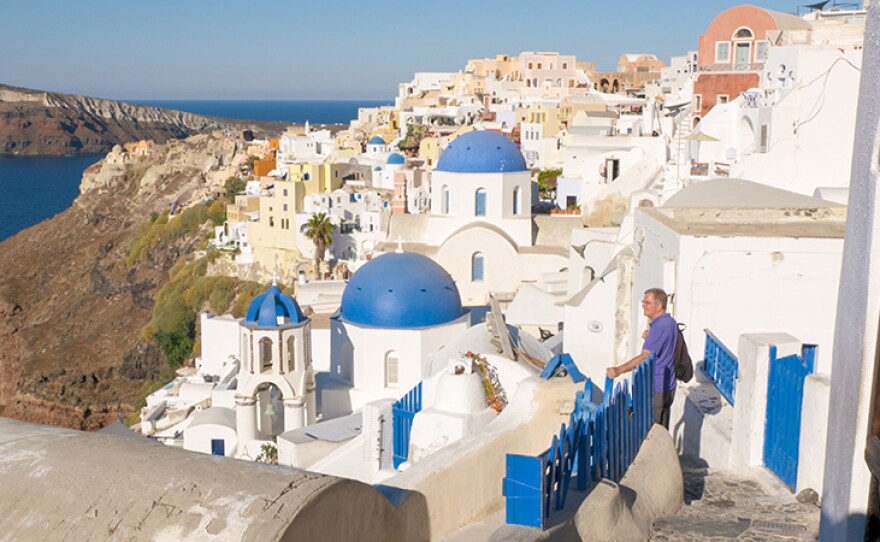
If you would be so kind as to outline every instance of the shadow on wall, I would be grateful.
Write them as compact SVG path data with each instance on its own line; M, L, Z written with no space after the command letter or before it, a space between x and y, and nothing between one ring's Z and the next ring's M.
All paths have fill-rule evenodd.
M429 540L430 526L426 501L422 494L412 491L394 490L400 493L389 496L382 492L389 488L382 486L373 487L349 480L331 486L317 495L298 512L279 540L283 542L309 541L351 541L400 540L419 542Z

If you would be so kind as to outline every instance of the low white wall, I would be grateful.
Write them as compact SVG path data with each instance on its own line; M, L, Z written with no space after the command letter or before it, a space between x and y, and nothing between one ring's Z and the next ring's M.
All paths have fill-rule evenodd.
M763 453L769 369L769 352L771 345L777 348L777 359L791 355L800 355L803 344L788 333L755 333L740 335L737 354L739 365L739 375L736 385L735 403L731 444L731 469L736 472L747 473L751 467L763 465Z
M830 403L831 376L822 374L807 375L804 385L803 401L801 415L801 424L796 492L808 488L814 489L818 494L822 495Z
M398 517L406 523L400 527L403 534L418 533L422 527L411 522L422 514L409 512L411 507L426 508L430 539L439 538L500 509L505 505L501 490L506 466L506 453L534 455L548 449L554 434L558 433L561 424L568 421L568 415L559 413L560 404L574 399L576 390L584 388L567 378L546 381L530 378L522 383L506 409L480 434L467 437L427 457L403 472L387 480L383 489L396 506L399 501Z

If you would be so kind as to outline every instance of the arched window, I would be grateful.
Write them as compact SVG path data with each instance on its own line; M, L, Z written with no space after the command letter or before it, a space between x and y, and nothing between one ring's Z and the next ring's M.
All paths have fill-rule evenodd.
M530 79L526 79L526 86L527 88L531 88L531 81Z
M734 40L743 39L751 39L754 37L752 31L745 27L740 28L734 33L733 38Z
M475 197L475 210L474 212L475 216L486 216L486 193L485 189L481 188L476 190Z
M265 337L259 340L259 351L261 372L266 372L272 370L272 342L270 338Z
M443 185L441 192L441 212L444 214L449 214L450 210L450 204L449 206L450 198L449 190L447 185Z
M308 367L311 361L311 342L310 340L311 336L310 331L307 330L303 337L303 361L304 367Z
M522 191L520 187L516 187L513 192L513 214L518 216L521 212L521 195Z
M484 279L484 257L482 253L478 252L473 254L472 259L472 269L471 278L472 282L482 282Z
M385 356L385 387L394 387L398 385L399 381L399 354L395 351L388 351Z
M288 372L292 372L295 371L295 336L290 336L287 341Z

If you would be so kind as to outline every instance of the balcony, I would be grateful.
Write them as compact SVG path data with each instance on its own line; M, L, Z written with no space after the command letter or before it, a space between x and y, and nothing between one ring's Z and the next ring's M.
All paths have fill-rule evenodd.
M764 63L745 63L741 64L725 63L720 63L716 64L706 64L697 66L697 71L703 73L743 72L760 72L763 67Z

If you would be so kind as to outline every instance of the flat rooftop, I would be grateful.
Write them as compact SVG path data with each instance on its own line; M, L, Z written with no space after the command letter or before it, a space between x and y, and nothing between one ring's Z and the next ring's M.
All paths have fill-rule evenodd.
M678 233L691 236L828 238L843 239L846 219L846 207L837 203L776 188L740 179L718 179L694 184L678 192L664 206L657 208L640 208L638 212L644 213Z

